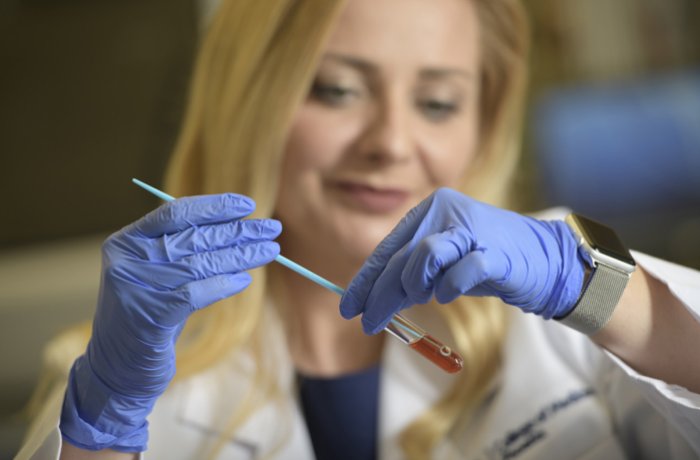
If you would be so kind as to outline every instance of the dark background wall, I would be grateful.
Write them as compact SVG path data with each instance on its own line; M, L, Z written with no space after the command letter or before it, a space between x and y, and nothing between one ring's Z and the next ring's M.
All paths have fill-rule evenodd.
M3 202L0 248L81 235L118 228L141 215L155 204L155 200L130 184L130 178L136 176L158 184L178 126L196 38L196 17L193 2L188 0L64 0L59 2L34 0L5 1L0 8L0 190Z

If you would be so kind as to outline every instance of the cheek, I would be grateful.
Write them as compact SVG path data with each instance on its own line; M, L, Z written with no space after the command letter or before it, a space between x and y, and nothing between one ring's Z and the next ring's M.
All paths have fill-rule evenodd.
M324 177L331 174L339 165L352 135L347 126L328 114L309 104L304 104L299 110L291 127L285 150L277 199L278 207L275 215L288 221L311 218L309 214L323 205L323 183Z
M332 156L322 154L331 150L332 140L318 125L311 116L300 113L296 119L291 129L287 144L285 155L285 173L284 177L288 177L290 172L312 169L322 169L332 162Z
M343 154L356 132L351 123L347 123L336 116L311 105L304 105L299 111L290 131L285 156L288 172L303 170L323 171L332 169L341 159Z

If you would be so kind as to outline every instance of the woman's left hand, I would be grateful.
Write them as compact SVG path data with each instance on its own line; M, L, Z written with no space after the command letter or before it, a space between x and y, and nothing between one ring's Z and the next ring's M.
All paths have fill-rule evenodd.
M434 296L439 303L447 303L462 295L499 297L506 303L546 318L563 317L572 310L581 292L585 266L578 253L576 240L564 221L542 221L482 203L453 190L444 188L438 190L409 212L375 250L352 281L340 303L341 314L348 319L361 313L364 332L375 335L386 326L394 314L415 304L424 304Z

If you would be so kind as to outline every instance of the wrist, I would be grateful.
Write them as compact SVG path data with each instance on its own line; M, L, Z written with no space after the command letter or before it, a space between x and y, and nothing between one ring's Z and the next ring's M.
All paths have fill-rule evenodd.
M565 220L577 242L579 254L590 271L590 277L584 285L572 310L567 314L557 319L568 326L588 335L592 335L604 327L612 315L636 266L634 259L613 230L603 224L577 214L570 214Z
M548 245L548 258L550 262L549 273L557 274L549 283L549 296L543 309L539 314L546 319L557 319L568 315L574 308L582 290L586 271L586 264L579 253L577 243L566 224L562 221L549 221L545 223L554 239Z
M70 373L62 410L60 425L61 434L70 443L83 449L92 450L112 449L123 452L140 452L146 449L148 437L148 423L146 419L155 404L156 398L136 398L122 395L114 391L93 372L85 355L76 360Z

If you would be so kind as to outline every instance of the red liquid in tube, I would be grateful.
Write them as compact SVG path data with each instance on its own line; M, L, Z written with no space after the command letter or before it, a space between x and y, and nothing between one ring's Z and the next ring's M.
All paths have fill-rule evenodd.
M449 347L441 343L426 333L426 335L414 342L409 344L411 348L435 364L448 373L455 373L459 371L463 368L463 360L461 356L455 352Z

